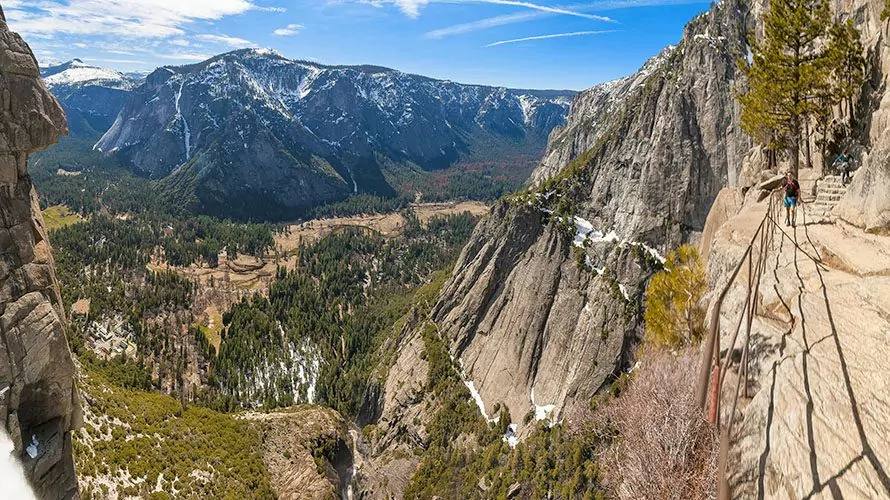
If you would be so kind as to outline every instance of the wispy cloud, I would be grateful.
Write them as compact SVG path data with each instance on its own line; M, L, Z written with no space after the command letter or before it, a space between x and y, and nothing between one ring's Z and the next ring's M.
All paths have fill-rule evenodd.
M534 11L515 14L497 16L470 22L458 24L434 30L426 33L426 37L435 39L481 31L501 26L522 23L557 15L549 12ZM628 8L636 8L672 5L706 4L711 0L606 0L593 3L572 5L561 7L564 9L583 12L591 12L617 10Z
M240 38L224 35L202 34L194 36L199 40L207 42L227 45L239 48L248 47L254 45L256 45L247 40Z
M512 6L525 8L553 14L565 15L607 22L615 22L612 18L591 14L584 13L577 10L535 4L530 2L513 0L478 0L478 3L484 3L508 6Z
M484 4L510 6L517 7L555 14L572 16L608 22L615 22L611 19L606 17L583 13L576 10L554 6L549 6L522 0L328 0L332 3L346 3L351 2L367 4L379 7L387 5L394 5L407 16L413 18L419 17L423 7L433 3L456 4Z
M508 44L530 41L560 38L598 35L612 33L619 31L620 30L602 30L598 31L585 31L565 33L553 34L520 38L500 41L488 44L484 47L491 47Z
M293 36L299 34L303 30L304 26L300 24L290 24L284 28L280 28L273 31L273 35L278 36Z
M200 53L170 53L168 54L152 54L156 57L163 59L173 60L196 61L201 61L209 59L213 56L212 55Z
M459 24L431 31L424 34L428 38L433 38L437 39L449 36L458 35L492 28L500 26L524 22L544 17L551 14L546 14L539 12L526 12L522 13L498 16L471 22Z
M249 0L68 0L64 2L52 0L37 0L26 4L6 0L6 11L11 28L26 35L59 33L73 35L122 35L131 38L162 38L184 34L184 26L196 21L209 21L249 11L262 9ZM15 4L20 8L11 8Z
M88 62L99 63L122 64L141 64L145 61L130 59L124 59L102 58L85 58L84 61Z

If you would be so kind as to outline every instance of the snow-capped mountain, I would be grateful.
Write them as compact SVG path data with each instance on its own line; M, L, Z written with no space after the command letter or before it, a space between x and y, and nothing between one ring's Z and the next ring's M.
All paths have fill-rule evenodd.
M89 65L77 58L66 63L41 69L41 74L47 86L60 101L68 117L70 135L96 138L108 130L123 107L130 92L141 84L141 79L112 70Z
M200 210L238 215L266 210L286 216L317 204L341 199L355 192L393 193L391 178L395 170L410 168L421 171L439 169L495 151L537 157L543 152L550 130L565 122L573 91L528 91L453 83L371 66L327 66L285 58L270 50L247 49L224 54L195 65L159 68L135 91L114 124L95 147L118 157L145 174L194 191Z

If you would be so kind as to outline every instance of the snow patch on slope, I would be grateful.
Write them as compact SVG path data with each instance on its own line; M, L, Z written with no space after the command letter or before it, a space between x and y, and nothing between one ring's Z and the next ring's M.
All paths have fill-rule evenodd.
M549 420L552 413L556 407L554 404L544 405L538 405L535 400L534 389L532 387L530 396L531 402L535 409L535 420L538 421Z
M485 409L485 405L480 394L476 388L473 381L468 381L464 381L465 386L469 389L472 397L479 409L482 415L488 423L493 423L497 422L497 419L491 419Z

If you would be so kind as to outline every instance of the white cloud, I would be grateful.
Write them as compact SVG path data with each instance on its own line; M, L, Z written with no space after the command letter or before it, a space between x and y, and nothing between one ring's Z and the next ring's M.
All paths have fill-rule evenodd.
M280 28L273 31L273 35L280 36L293 36L298 34L303 30L304 26L300 24L290 24L284 28Z
M479 3L484 3L509 6L521 7L548 13L572 16L577 17L608 22L615 22L614 20L607 17L584 13L579 11L557 7L553 7L536 4L530 2L513 0L478 0Z
M570 37L587 36L598 35L617 32L619 30L603 30L601 31L587 31L564 33L536 36L514 39L499 41L487 45L484 47L492 47L502 45L522 42L558 38Z
M190 41L186 39L174 39L167 42L171 45L183 47L186 47L191 45Z
M557 15L553 13L538 10L531 12L526 12L515 14L498 16L450 26L427 32L426 37L435 39L464 34L493 28L506 25L526 22ZM603 0L593 3L567 6L561 7L567 10L586 12L606 11L633 8L650 7L668 5L677 5L700 4L708 3L709 0Z
M241 38L223 35L203 34L198 34L195 38L206 42L223 44L240 48L252 46L255 45L251 42Z
M100 58L85 58L84 61L89 62L103 63L118 64L140 64L145 62L140 60L126 59Z
M18 32L31 35L60 33L76 35L122 35L132 38L161 38L185 34L183 27L193 22L203 20L214 20L260 8L248 0L36 0L28 4L28 10L10 9L8 16L11 28Z
M522 13L498 16L461 24L451 26L431 31L426 33L426 37L436 39L454 35L458 35L505 25L523 22L543 17L548 14L537 12L524 12Z
M413 18L419 17L422 8L432 3L465 4L471 3L500 5L524 8L548 13L572 16L608 22L615 22L611 19L606 17L588 14L573 9L543 5L527 1L517 0L328 0L333 3L356 2L381 7L385 5L393 5L400 9L407 16Z
M169 54L154 54L155 57L162 59L174 60L195 61L203 61L209 59L214 56L208 54L198 53L171 53Z

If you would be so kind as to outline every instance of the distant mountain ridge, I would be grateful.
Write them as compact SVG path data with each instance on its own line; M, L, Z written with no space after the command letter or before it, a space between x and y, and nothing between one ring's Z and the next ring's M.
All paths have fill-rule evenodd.
M90 138L94 140L108 130L125 104L130 92L141 84L142 80L132 75L126 75L120 72L87 64L80 59L74 59L65 63L40 69L41 76L49 89L59 100L68 118L71 136Z
M270 50L247 49L223 54L197 64L160 68L148 76L142 85L134 90L114 123L97 144L96 148L125 162L141 173L162 181L196 211L239 217L290 217L319 204L340 200L356 192L392 195L403 190L398 179L493 157L503 162L536 161L544 150L550 131L563 124L575 92L515 90L443 81L375 66L326 66L311 62L290 60Z

